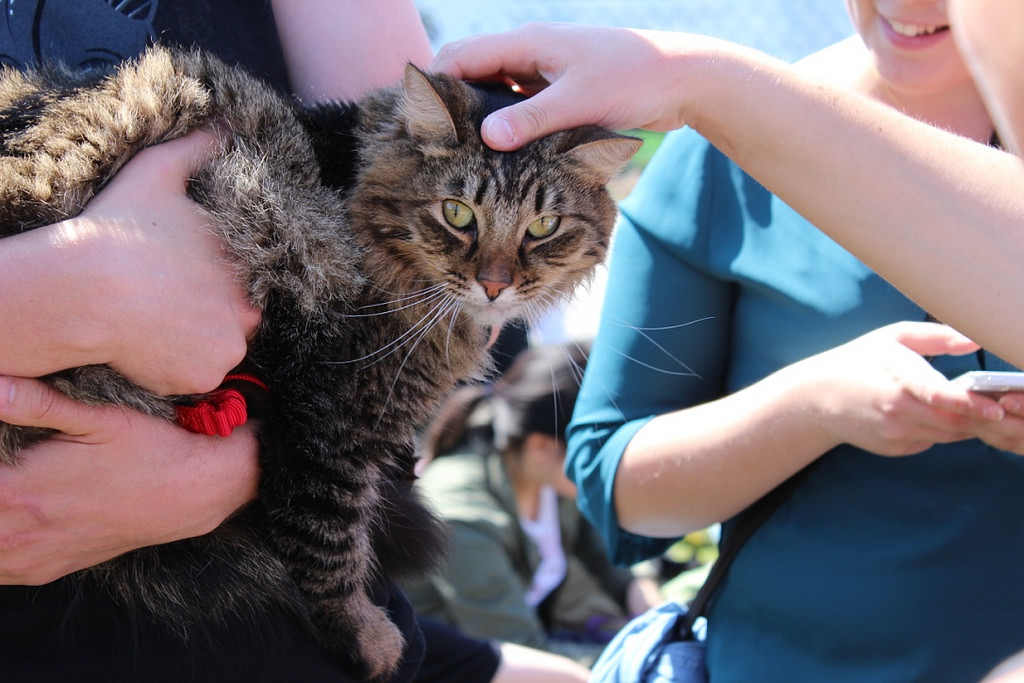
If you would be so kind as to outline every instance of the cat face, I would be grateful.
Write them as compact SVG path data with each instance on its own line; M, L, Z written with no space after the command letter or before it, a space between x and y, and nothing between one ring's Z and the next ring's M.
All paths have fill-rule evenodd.
M510 102L509 94L437 76L427 76L410 67L396 103L402 114L387 125L378 125L363 153L364 167L350 201L353 224L371 230L364 237L381 256L376 279L386 275L395 291L412 292L434 287L448 295L446 300L472 316L480 325L497 327L513 316L537 317L555 302L568 297L604 258L617 210L603 185L635 153L640 141L591 127L551 135L514 152L496 152L485 146L477 133L484 114Z

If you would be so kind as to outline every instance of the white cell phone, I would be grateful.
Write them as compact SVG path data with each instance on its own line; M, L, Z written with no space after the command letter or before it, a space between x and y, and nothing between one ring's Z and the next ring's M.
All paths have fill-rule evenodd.
M969 371L951 380L955 384L976 392L985 393L1024 392L1024 372L1006 371Z

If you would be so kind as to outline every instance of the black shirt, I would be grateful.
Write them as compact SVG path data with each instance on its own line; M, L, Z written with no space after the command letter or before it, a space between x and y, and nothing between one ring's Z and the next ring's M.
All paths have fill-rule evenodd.
M119 0L2 0L3 19L0 23L0 62L23 68L49 60L58 60L77 68L105 68L138 54L149 44L157 41L170 45L203 47L230 63L242 65L283 92L288 91L286 70L269 0Z

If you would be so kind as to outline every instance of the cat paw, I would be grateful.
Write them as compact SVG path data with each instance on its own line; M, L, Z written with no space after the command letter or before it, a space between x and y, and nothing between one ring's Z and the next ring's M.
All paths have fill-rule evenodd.
M361 656L366 666L369 680L374 680L390 678L400 663L405 643L402 633L388 617L385 611L375 607L376 614L374 618L361 624L361 630L357 637Z
M367 681L387 680L396 670L401 660L405 644L404 637L398 628L389 618L385 610L374 604L364 595L355 600L341 601L325 612L334 616L321 626L321 635L327 650L335 655L339 662L355 662L360 678Z

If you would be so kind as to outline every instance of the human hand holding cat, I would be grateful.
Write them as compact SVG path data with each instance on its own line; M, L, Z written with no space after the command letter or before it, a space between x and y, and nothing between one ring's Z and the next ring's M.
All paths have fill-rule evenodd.
M19 466L0 466L0 584L39 585L140 547L206 534L256 495L258 477L257 444L253 428L246 424L227 438L194 435L165 420L118 408L85 406L35 380L0 377L0 420L22 425L51 427L62 432L26 450Z
M107 363L143 387L160 394L204 392L216 387L245 354L247 341L260 319L223 255L220 242L206 230L204 215L184 193L188 174L216 153L220 143L209 131L196 131L188 136L150 148L133 158L77 217L3 240L0 246L1 280L8 295L0 306L0 319L11 321L0 334L0 373L32 377L79 365Z
M104 340L110 354L105 362L139 384L160 394L209 391L245 356L247 338L254 332L260 317L226 259L220 240L207 230L207 219L184 193L188 175L216 153L223 142L206 129L141 152L90 202L76 223L85 223L88 229L95 230L96 241L88 240L98 261L110 264L104 271L109 289L97 303L96 312L112 334Z

